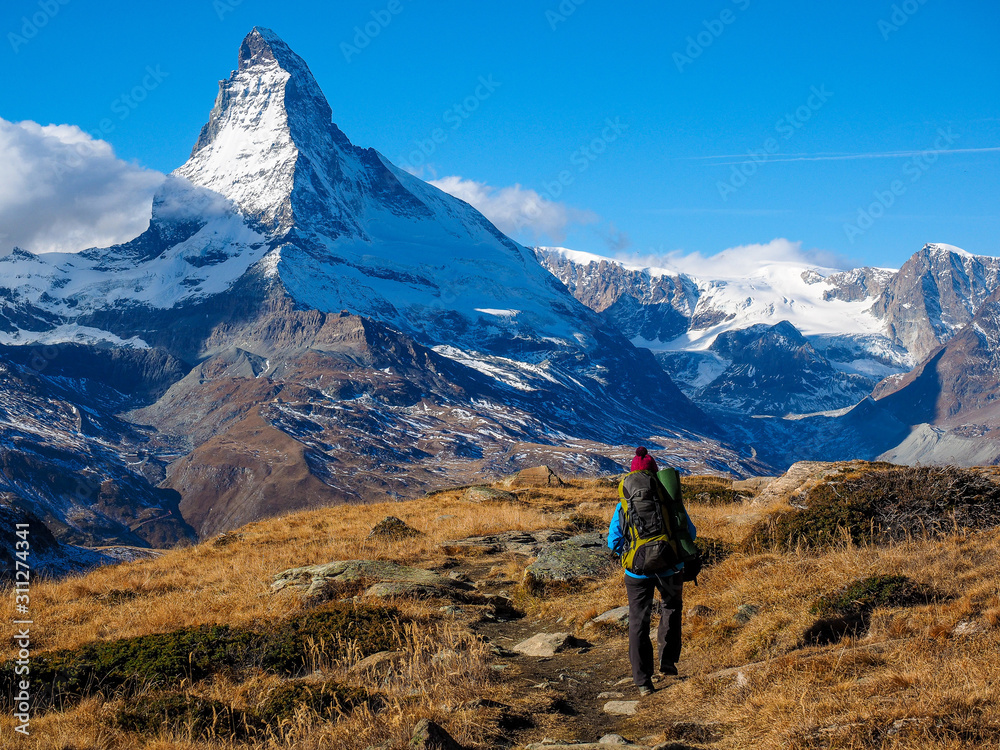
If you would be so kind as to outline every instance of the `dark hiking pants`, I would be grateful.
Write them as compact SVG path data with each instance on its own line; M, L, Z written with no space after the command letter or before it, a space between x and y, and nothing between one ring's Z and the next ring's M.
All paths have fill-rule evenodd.
M655 591L660 593L660 619L657 634L657 638L660 667L675 664L679 659L681 648L681 625L683 580L679 574L667 577L642 579L625 576L629 610L629 655L634 683L638 686L650 684L654 671L654 654L649 634Z

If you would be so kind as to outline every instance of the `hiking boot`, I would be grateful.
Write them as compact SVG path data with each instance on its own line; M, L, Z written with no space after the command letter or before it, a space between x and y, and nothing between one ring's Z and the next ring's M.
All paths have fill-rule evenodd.
M640 697L645 697L651 695L655 690L652 684L648 684L639 686L638 690Z
M660 673L665 676L678 676L678 670L675 664L670 663L668 664L660 664Z

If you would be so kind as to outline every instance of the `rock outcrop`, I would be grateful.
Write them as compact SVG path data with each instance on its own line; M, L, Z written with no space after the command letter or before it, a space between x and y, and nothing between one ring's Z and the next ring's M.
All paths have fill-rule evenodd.
M558 632L556 633L538 633L512 647L514 652L529 656L550 657L563 650L574 645L575 641L571 634L567 632Z
M586 533L550 545L541 551L536 561L527 567L524 574L524 584L530 591L543 592L549 588L575 584L604 577L615 568L616 560L606 545L606 541L603 535L598 533Z
M471 584L452 579L427 570L403 566L388 561L360 560L348 560L290 569L275 575L271 588L274 593L287 589L300 592L307 604L314 605L330 600L362 592L367 596L377 597L410 596L418 598L441 598L462 601L478 599Z
M513 531L442 542L439 546L449 554L475 549L483 554L492 554L507 552L532 557L538 556L545 549L554 544L562 542L570 538L567 533L557 530Z
M466 491L465 496L468 501L479 503L489 503L516 502L518 498L516 494L508 491L487 486L477 486L469 487Z

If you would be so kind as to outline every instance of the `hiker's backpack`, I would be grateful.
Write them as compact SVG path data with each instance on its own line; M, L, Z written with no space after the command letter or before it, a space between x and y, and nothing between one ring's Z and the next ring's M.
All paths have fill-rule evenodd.
M657 575L676 568L679 563L685 563L684 580L694 580L700 567L700 554L689 531L687 514L682 502L679 475L676 469L665 469L654 475L652 471L635 471L625 476L619 484L619 493L623 512L625 545L621 558L622 567L637 575Z

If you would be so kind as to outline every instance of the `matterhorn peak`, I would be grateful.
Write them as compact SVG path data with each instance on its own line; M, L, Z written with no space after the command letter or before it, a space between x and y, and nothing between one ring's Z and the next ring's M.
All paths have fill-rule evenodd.
M302 64L301 60L273 30L265 27L255 26L242 42L239 54L239 63L241 68L254 63L257 60L265 59L276 60L281 64L282 58L286 61L294 60L293 64Z
M228 198L254 225L271 234L284 233L294 225L295 213L292 196L296 186L310 170L319 167L325 172L339 173L338 163L352 146L332 122L331 108L306 63L274 31L256 26L241 43L237 67L228 80L221 81L215 104L187 163L174 173Z
M300 305L326 311L346 310L386 322L426 343L454 345L461 337L480 346L509 347L511 338L546 340L571 349L593 345L594 339L574 334L594 328L596 320L522 247L505 236L474 208L396 167L373 149L354 146L333 122L330 107L306 63L272 30L256 27L241 43L237 68L220 86L214 107L189 160L174 173L179 197L172 203L205 205L227 223L237 218L250 228L252 252L219 251L210 256L256 260L259 247L268 246L266 261L257 268ZM189 237L209 226L186 220L173 221L171 238Z
M262 27L254 27L241 44L238 58L240 71L260 69L262 73L274 65L287 72L289 76L287 86L292 89L292 95L285 97L286 109L295 110L295 115L323 122L330 123L332 119L332 111L312 73L303 59L298 55L272 30Z

